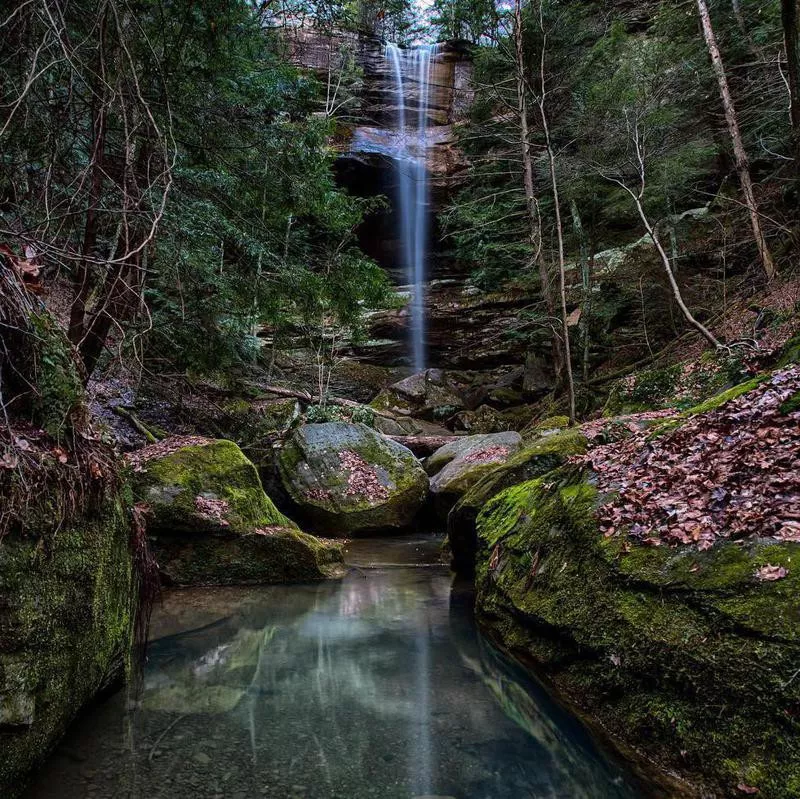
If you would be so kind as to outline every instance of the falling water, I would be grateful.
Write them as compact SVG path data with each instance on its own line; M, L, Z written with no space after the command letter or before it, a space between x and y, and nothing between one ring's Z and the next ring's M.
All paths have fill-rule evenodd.
M436 45L424 45L404 52L395 44L387 44L385 55L391 69L397 103L396 134L392 155L398 171L398 190L402 252L409 283L413 286L411 309L411 338L412 360L415 371L423 371L426 367L426 329L424 309L427 258L429 201L426 158L428 109L430 97L431 66L437 52ZM411 100L416 83L416 110Z

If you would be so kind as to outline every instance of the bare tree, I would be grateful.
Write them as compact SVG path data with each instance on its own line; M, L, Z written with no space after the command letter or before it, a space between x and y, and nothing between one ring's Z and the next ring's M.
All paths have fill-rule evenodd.
M533 165L528 124L528 88L525 72L522 9L522 0L515 0L514 9L513 35L515 60L515 73L520 144L523 172L523 179L531 252L531 263L538 263L541 287L549 315L553 316L554 306L547 267L542 257L541 230L541 221L539 213L539 206L534 187Z
M46 264L59 267L70 275L72 287L68 334L83 360L87 377L91 375L113 329L119 342L125 339L126 325L141 310L148 256L165 209L175 157L169 103L157 53L128 4L117 0L101 0L88 15L85 8L39 0L18 3L16 12L0 20L0 30L9 46L0 77L3 97L0 127L6 158L1 168L7 185L17 186L11 211L0 225L0 235L24 250L34 250ZM34 125L37 139L29 143Z
M717 80L728 129L733 148L736 167L744 198L750 217L753 234L758 251L761 264L767 279L771 279L776 273L776 268L762 228L757 202L754 193L748 158L743 142L738 122L738 118L729 88L724 66L710 17L706 0L696 0L704 37Z
M546 107L547 95L546 55L547 51L547 32L545 28L543 16L543 3L539 4L539 20L542 37L539 67L539 87L538 102L548 159L549 171L554 208L558 253L559 292L561 318L563 358L569 399L569 417L572 424L575 420L575 393L571 359L571 352L567 312L565 278L565 259L563 231L558 183L556 171L556 158L551 139Z
M724 348L722 344L707 327L702 324L692 313L684 301L668 255L657 233L655 225L651 222L645 210L643 201L647 185L646 153L645 142L640 123L640 116L636 111L629 109L625 115L627 130L633 153L632 162L636 171L636 185L632 187L624 178L609 174L601 169L597 170L602 176L621 187L631 198L646 232L653 243L667 276L675 300L687 322L705 338L716 349Z

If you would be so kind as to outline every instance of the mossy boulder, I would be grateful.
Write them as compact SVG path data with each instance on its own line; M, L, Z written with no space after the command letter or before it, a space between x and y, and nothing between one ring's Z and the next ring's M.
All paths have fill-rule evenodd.
M133 477L137 497L148 504L152 513L150 529L155 532L199 534L219 532L246 533L260 527L297 527L292 521L280 513L263 490L256 468L233 441L218 439L179 448L162 456L149 459Z
M587 440L578 430L572 429L543 435L514 454L503 463L496 466L469 488L450 511L447 519L448 539L453 569L460 574L469 575L474 573L477 542L477 532L476 523L479 512L492 497L508 487L536 478L564 464L569 457L583 453L587 446Z
M800 795L800 682L797 678L800 641L800 544L753 541L745 544L722 540L704 554L693 548L644 547L624 538L603 538L592 514L599 500L589 478L570 466L509 488L492 498L478 516L477 611L482 627L518 657L535 664L571 702L597 721L629 750L637 751L666 771L678 773L712 796L736 796L738 785L757 787L761 796L784 799ZM758 580L757 571L766 564L786 567L788 575L773 582Z
M0 541L0 754L0 794L11 799L22 793L26 775L47 756L84 705L106 686L121 677L129 657L137 595L129 546L131 532L127 514L118 497L111 496L89 513L76 515L54 535L51 528L58 525L57 511L44 500L24 531L11 531Z
M279 512L263 489L256 468L233 441L211 440L207 442L182 447L146 461L135 474L135 491L138 498L147 503L151 511L150 532L162 575L168 582L179 585L273 583L311 580L342 576L342 554L339 545L321 541L300 531L295 523Z
M426 471L432 476L430 488L436 510L444 518L452 507L465 492L485 475L504 462L520 448L522 441L521 436L515 432L498 433L460 437L436 450L425 462Z
M411 451L362 424L325 423L306 425L295 430L278 457L278 468L285 490L302 513L315 527L335 535L397 529L409 526L426 498L428 490L428 477Z

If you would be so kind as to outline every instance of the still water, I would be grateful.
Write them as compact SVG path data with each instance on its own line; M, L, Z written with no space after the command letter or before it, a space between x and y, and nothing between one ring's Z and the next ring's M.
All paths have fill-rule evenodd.
M460 588L435 560L436 542L423 538L355 542L349 546L348 559L354 566L344 581L310 585L227 589L195 589L169 593L155 610L142 692L136 699L121 690L79 721L32 785L28 799L212 799L286 798L479 799L629 799L640 795L620 769L600 754L583 728L549 700L544 692L484 642L474 629L469 588Z

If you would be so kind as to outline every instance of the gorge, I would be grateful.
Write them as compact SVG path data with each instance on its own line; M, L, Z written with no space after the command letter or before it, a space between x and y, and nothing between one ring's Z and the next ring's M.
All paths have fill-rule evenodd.
M0 793L13 799L206 799L391 797L395 799L737 799L795 799L800 793L800 302L797 142L797 1L681 4L538 2L244 3L230 1L58 3L18 0L0 22L0 494Z

